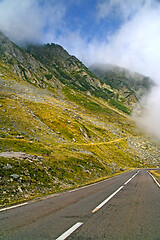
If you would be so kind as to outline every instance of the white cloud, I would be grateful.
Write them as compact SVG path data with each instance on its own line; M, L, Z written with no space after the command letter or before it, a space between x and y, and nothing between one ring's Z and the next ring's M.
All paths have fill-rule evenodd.
M48 0L43 1L43 7L41 1L35 0L0 0L0 30L13 41L19 44L22 44L28 42L41 42L45 41L44 36L44 28L47 26L49 32L52 31L53 38L56 31L60 26L62 22L65 12L65 6L59 3L55 0L47 1Z
M107 55L109 60L110 61L115 64L123 66L130 69L134 71L140 72L153 78L159 83L159 73L160 51L160 44L159 46L160 33L159 29L160 25L160 8L156 9L152 9L145 8L140 11L135 18L128 22L124 24L120 30L114 35L109 38L109 43L106 47L106 51L103 55L104 62Z
M102 0L98 2L97 7L97 16L99 19L108 17L109 16L117 15L117 17L122 18L120 19L125 20L129 18L135 14L139 9L141 7L145 4L149 3L151 1L149 0L133 0L135 1L129 0L111 0L105 1L107 0Z
M139 115L137 109L134 110L133 114L133 118L137 124L142 130L146 132L153 137L159 141L160 141L160 87L157 87L152 89L151 93L150 93L146 96L143 97L141 101L141 104L143 108L143 112Z
M103 47L99 48L98 52L95 51L97 61L102 62L115 64L143 74L153 78L158 87L152 89L151 93L150 93L142 99L141 104L144 110L141 116L136 115L135 119L138 126L152 136L153 136L160 141L160 126L159 122L160 116L160 75L159 71L160 55L160 46L159 42L160 38L160 6L154 1L155 5L150 4L148 0L147 3L141 7L134 17L130 21L126 21L118 31L113 35L109 37L109 43ZM134 113L134 118L135 116L136 110Z

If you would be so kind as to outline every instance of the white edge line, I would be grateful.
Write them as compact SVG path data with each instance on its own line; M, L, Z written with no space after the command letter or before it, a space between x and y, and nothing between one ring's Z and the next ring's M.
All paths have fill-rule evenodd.
M122 186L119 188L106 199L94 209L93 208L92 213L94 213L104 206L107 202L113 198L124 186Z
M106 181L108 181L116 177L119 177L121 174L125 174L123 173L122 173L120 174L119 174L110 178L105 179L101 181L94 183L92 183L88 185L80 187L67 191L68 193L72 192L86 188L102 183ZM25 203L12 206L0 209L0 212L12 209L23 206L29 204L29 202L25 202ZM53 194L43 197L42 197L39 199L37 198L39 201L52 198L53 197L59 196L61 194L59 193L55 194ZM34 199L31 203L35 202L38 200ZM128 172L124 172L127 173L134 171L135 169L132 170ZM65 191L64 193L66 193Z
M27 202L20 204L8 207L0 209L0 212L4 211L15 208L23 206L28 204L28 202Z
M78 190L79 190L90 187L95 185L100 184L107 181L112 180L112 179L120 176L127 173L132 173L130 172L135 171L135 169L132 170L128 172L122 173L121 173L115 176L108 178L105 179L97 182L96 183L92 183L85 186L80 187L67 191L68 193L77 191Z
M160 186L160 185L153 175L149 172L148 171L149 174L153 179L158 186L159 188Z
M69 236L83 224L83 222L78 222L74 225L64 233L55 240L63 240L67 238Z
M71 193L69 192L75 192L75 191L90 187L96 185L98 185L99 184L110 180L121 175L120 173L119 175L113 176L113 177L102 180L95 183L88 184L88 185L80 187L67 191L67 192ZM132 169L130 172L133 171Z
M69 192L68 193L74 192L85 188L86 188L102 183L106 181L110 180L115 177L117 177L120 175L116 175L116 176L109 178L103 180L98 182L94 183L84 186L77 188L64 192L65 193ZM42 196L39 200L38 197L36 201L36 199L35 199L32 201L30 203L34 203L35 202L38 200L41 201L43 200L52 198L60 195L60 193L56 193L58 194L53 194L43 197ZM12 209L23 206L28 204L30 204L28 203L30 202L26 202L21 204L20 204L4 208L0 209L0 212Z

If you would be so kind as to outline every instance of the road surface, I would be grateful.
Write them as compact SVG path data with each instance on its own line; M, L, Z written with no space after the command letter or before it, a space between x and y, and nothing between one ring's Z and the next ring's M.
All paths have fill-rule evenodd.
M13 208L0 209L0 240L51 240L55 239L59 240L68 239L81 240L85 239L89 240L93 239L122 240L140 240L153 240L160 240L160 188L149 174L147 170L133 170L133 171L119 175L111 179L78 189L58 194L48 198L27 203L24 205Z

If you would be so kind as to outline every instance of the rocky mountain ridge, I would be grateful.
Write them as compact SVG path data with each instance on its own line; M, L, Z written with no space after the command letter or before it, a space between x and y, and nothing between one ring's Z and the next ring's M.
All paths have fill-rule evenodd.
M154 82L148 77L138 73L132 72L127 69L116 66L109 64L95 64L90 67L90 70L94 72L99 78L103 87L104 88L108 89L114 93L114 99L119 101L124 104L130 106L135 106L143 95L147 93L154 85Z
M111 72L111 65L108 71L106 66L92 66L91 68L96 74L93 73L80 61L76 57L69 55L69 53L60 46L56 44L35 45L28 46L25 50L18 47L8 39L0 32L0 41L1 57L4 63L8 65L16 75L23 79L40 87L45 88L54 88L54 91L59 92L66 86L74 90L79 90L96 97L100 97L108 101L113 106L126 113L130 113L132 109L138 101L139 96L145 93L151 87L152 83L148 78L139 74L133 76L126 70L113 66Z

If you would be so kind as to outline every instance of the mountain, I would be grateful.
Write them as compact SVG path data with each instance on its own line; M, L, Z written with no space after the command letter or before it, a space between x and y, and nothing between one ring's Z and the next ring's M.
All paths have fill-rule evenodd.
M80 61L75 57L68 54L61 46L54 44L47 44L43 46L28 46L27 49L22 49L13 43L0 32L0 160L1 200L1 205L5 205L44 195L90 183L130 169L140 167L159 166L160 151L159 146L137 129L129 115L131 109L114 99L115 94L112 87L105 89L103 81L93 73ZM111 100L116 102L117 105L111 104Z
M94 94L97 91L101 88L101 84L97 76L92 73L85 65L74 56L69 55L67 51L63 49L60 45L55 44L51 43L53 44L49 44L37 46L28 46L27 48L27 52L31 54L38 60L50 71L51 75L50 77L53 76L58 79L64 84L76 90L80 90L85 92L89 91Z
M101 82L103 88L107 89L113 92L114 94L114 99L126 105L127 106L134 107L138 102L141 97L149 91L154 84L152 80L148 77L141 74L132 72L127 69L116 66L109 64L95 64L90 67L90 70L96 74L99 78Z
M132 74L127 70L118 67L101 65L92 66L93 73L80 61L76 57L69 55L67 51L57 44L35 45L29 46L24 50L14 44L1 33L0 34L1 50L3 61L11 68L14 73L24 80L43 88L54 88L55 91L59 91L65 86L75 90L79 90L93 96L107 100L109 104L130 115L132 109L138 101L140 96L148 91L152 84L150 79L139 74Z

